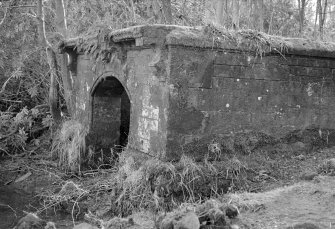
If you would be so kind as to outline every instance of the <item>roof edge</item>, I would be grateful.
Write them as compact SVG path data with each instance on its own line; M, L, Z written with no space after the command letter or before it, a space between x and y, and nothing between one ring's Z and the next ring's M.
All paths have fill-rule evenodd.
M112 31L108 34L109 39L115 43L125 42L131 40L135 40L137 46L151 45L155 44L162 45L171 45L228 50L234 51L251 52L262 55L271 53L310 56L315 56L331 58L335 58L335 43L318 41L300 38L287 38L269 35L250 30L242 31L220 31L215 28L215 33L212 32L213 28L208 26L202 27L193 27L170 25L154 24L156 25L142 25L130 27L123 29ZM73 38L63 42L58 46L61 52L67 49L74 49L79 45L93 39L97 39L98 35L90 37L84 37ZM262 46L257 46L260 42ZM210 32L207 31L210 27Z

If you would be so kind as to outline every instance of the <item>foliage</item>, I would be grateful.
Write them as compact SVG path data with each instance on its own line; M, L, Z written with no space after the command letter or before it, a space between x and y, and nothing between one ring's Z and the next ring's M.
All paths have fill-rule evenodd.
M39 104L44 104L46 101L48 82L45 78L46 78L47 71L45 58L37 44L37 39L36 35L37 31L35 23L32 17L33 15L26 9L16 9L12 11L11 20L5 21L0 27L1 31L0 36L0 41L2 45L0 49L0 82L2 86L0 94L0 105L1 111L13 111L18 112L26 106L31 108Z
M39 142L33 140L37 137L40 136L42 131L48 128L52 125L52 120L49 114L46 113L45 110L37 108L33 108L29 110L25 106L21 111L17 113L9 112L1 112L0 117L0 130L1 134L0 139L0 147L1 151L7 154L12 155L23 150L30 144L38 146Z

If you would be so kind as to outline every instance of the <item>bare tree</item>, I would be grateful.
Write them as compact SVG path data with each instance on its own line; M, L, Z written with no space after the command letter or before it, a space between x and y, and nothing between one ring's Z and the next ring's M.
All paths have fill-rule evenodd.
M273 0L270 0L270 4L269 2L270 6L269 7L271 12L270 16L270 20L267 33L270 34L272 34L273 27L273 23L274 11Z
M45 26L44 13L43 4L43 0L38 0L37 3L37 13L38 27L39 39L40 45L46 49L46 51L48 62L50 69L50 78L49 99L50 111L57 126L61 121L61 114L59 104L59 86L58 81L59 77L58 72L59 74L57 62L56 55L47 39L46 40Z
M318 0L319 8L318 6L319 14L319 31L322 38L322 36L324 31L324 27L326 19L327 8L328 0Z
M305 19L305 12L306 6L308 2L309 1L303 0L298 0L298 4L299 16L299 34L301 35L303 31Z
M235 29L239 29L240 12L240 0L233 0L232 7L233 8L232 13L232 27Z
M215 18L216 23L221 25L223 23L224 9L224 3L226 3L222 0L218 0L216 3L216 7Z
M161 22L165 24L172 24L172 15L171 4L171 0L161 0L162 3Z
M156 22L164 24L172 24L172 15L171 4L171 0L148 0L147 3L147 14L149 18L154 18Z
M264 10L263 8L264 4L263 0L258 0L256 1L257 7L255 7L256 13L257 15L257 12L259 16L258 17L258 21L257 26L259 31L263 31L264 29Z
M64 91L64 96L66 103L68 112L72 115L73 115L74 105L75 107L74 100L74 96L71 77L67 67L68 63L68 57L66 53L62 54L60 54L60 59L59 57L60 63L61 73ZM56 10L56 26L57 30L63 37L63 39L67 39L67 26L65 14L64 4L63 0L55 0Z
M328 5L328 0L317 0L316 7L315 21L314 26L314 36L318 35L317 34L317 27L318 29L319 35L321 38L323 37L325 21L326 21L326 17ZM317 21L318 23L318 28L317 25Z

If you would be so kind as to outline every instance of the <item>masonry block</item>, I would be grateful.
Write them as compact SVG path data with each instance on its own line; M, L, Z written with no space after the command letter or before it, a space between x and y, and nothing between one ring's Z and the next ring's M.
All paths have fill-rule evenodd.
M244 39L243 45L237 45L223 39L216 42L205 36L203 29L175 26L153 25L145 25L110 32L110 61L103 63L95 60L91 54L82 51L76 46L79 41L69 41L65 46L65 51L77 56L76 66L70 66L74 74L74 91L76 103L76 117L88 128L94 142L103 141L107 148L121 142L133 151L139 151L147 155L176 161L183 154L183 147L213 134L230 136L238 133L251 131L262 132L275 137L285 136L289 132L310 127L327 128L335 128L335 45L322 46L311 41L287 38L290 48L279 53L268 46L261 57L257 50Z

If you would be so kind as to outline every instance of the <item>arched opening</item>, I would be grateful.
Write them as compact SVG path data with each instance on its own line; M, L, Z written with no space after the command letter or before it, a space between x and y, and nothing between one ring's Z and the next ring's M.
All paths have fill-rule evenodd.
M130 118L130 100L125 89L118 79L114 77L106 77L97 85L92 94L92 115L90 136L94 137L93 144L103 149L104 152L110 152L111 149L118 151L127 145L128 141Z

